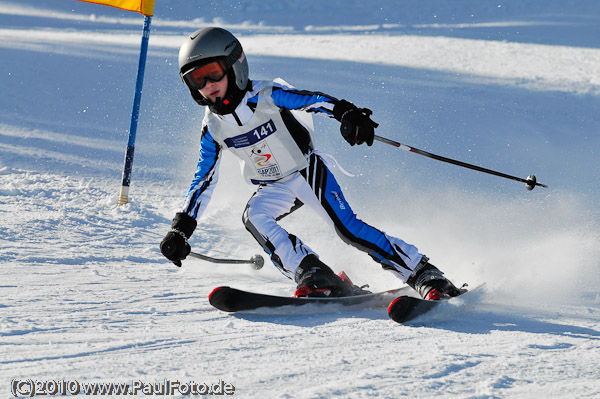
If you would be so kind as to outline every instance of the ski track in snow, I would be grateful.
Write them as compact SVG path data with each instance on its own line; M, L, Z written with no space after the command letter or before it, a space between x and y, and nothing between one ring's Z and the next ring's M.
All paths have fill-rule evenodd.
M366 9L360 1L307 2L222 2L221 13L213 3L202 14L189 2L157 4L144 89L130 204L116 206L138 52L140 17L110 8L67 0L40 8L35 0L18 2L0 2L0 83L4 93L0 105L0 392L8 396L13 378L154 383L166 379L212 383L221 379L235 386L235 397L298 398L532 398L600 398L598 360L600 349L600 304L598 264L600 236L597 181L600 50L591 38L598 24L595 2L499 2L491 8L466 0L391 8L385 1ZM439 164L378 145L366 149L342 146L335 123L316 119L317 128L334 133L316 136L318 144L358 177L338 176L348 198L366 221L417 244L456 282L485 283L485 289L442 305L405 326L391 322L383 309L319 311L225 314L210 307L207 296L215 286L225 285L288 296L294 287L267 262L258 272L245 265L217 265L190 259L179 269L163 259L157 247L181 203L194 169L202 111L191 102L177 75L177 49L185 33L214 22L238 34L250 58L251 72L261 78L282 76L299 87L323 91L373 107L383 134L434 152L510 172L537 170L539 180L551 187L527 192L517 184ZM208 211L192 239L193 250L215 257L246 258L261 251L241 225L241 213L253 190L242 183L238 165L225 154L219 183ZM284 227L307 240L336 270L346 269L356 284L369 283L375 291L401 285L363 255L345 245L303 209L283 220Z

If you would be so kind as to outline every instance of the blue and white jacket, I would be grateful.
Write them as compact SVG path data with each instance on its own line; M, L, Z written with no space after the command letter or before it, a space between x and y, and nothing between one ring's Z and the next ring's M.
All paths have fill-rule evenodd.
M207 108L202 127L202 136L200 146L200 156L195 176L186 196L183 212L194 218L199 219L209 202L218 179L218 170L223 148L228 149L238 156L244 165L244 175L250 183L259 184L273 182L307 166L303 162L313 149L311 133L313 121L299 116L298 112L303 111L311 115L317 113L333 118L333 108L338 99L322 93L295 89L279 78L274 81L253 81L252 86L233 113L225 115L214 114ZM278 166L270 161L278 157L269 159L270 154L265 157L265 152L275 152L280 157ZM271 119L263 114L271 108ZM265 120L256 121L255 113ZM272 109L277 109L276 116Z

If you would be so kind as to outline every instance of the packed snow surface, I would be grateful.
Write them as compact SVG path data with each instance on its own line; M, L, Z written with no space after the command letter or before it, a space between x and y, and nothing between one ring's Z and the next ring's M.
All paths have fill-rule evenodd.
M600 271L600 167L600 3L595 0L561 1L372 1L157 1L152 25L129 204L117 206L144 17L109 7L69 0L0 0L0 392L7 398L30 381L149 384L194 382L244 398L567 398L600 398ZM178 76L177 53L185 35L205 26L224 26L240 38L248 56L252 79L283 78L298 88L321 91L372 109L378 135L424 150L524 178L531 173L549 187L526 191L523 184L435 161L383 144L350 148L340 136L337 122L317 116L315 142L356 177L335 172L352 207L364 221L418 246L452 281L485 288L450 302L406 326L390 321L384 309L225 314L211 307L206 298L213 288L222 285L288 296L295 287L268 261L258 272L246 265L218 265L190 258L179 269L159 255L158 245L182 203L195 169L203 110L194 103ZM237 162L226 153L214 198L191 241L194 251L220 258L247 259L263 251L241 225L242 210L255 189L242 183ZM346 246L308 210L302 208L282 221L284 227L306 241L335 271L345 270L355 282L379 291L403 285L366 255ZM175 389L172 396L184 396L185 390Z

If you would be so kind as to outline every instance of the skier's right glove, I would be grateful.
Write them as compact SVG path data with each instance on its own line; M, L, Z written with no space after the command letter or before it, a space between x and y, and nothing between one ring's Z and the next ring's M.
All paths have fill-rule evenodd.
M345 100L341 100L336 103L333 109L334 118L341 122L340 131L345 140L351 145L366 143L371 146L374 140L374 129L379 125L370 118L372 111L367 108L358 108L353 104Z
M184 213L177 213L173 220L171 229L160 243L160 248L161 252L165 257L173 262L176 266L181 267L182 265L181 260L185 259L191 251L191 248L188 241L196 227L197 223L195 219Z

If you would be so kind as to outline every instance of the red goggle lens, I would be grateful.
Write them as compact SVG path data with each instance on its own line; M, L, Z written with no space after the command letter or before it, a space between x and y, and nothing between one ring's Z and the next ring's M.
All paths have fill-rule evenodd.
M218 82L222 80L226 73L226 69L221 62L211 62L211 63L198 67L187 72L182 76L187 85L195 89L199 90L204 88L208 81L214 82Z

